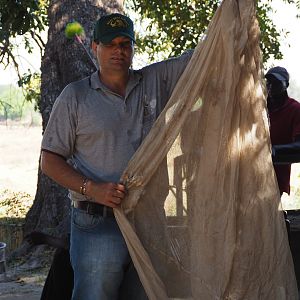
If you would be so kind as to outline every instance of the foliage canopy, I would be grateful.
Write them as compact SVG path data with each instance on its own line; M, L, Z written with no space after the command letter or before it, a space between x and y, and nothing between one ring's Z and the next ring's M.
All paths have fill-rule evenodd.
M35 103L35 110L40 98L40 75L36 73L31 74L31 72L23 74L20 73L19 64L20 60L17 54L18 44L23 44L28 53L31 53L34 46L39 47L41 56L42 56L44 50L45 44L41 36L41 34L45 29L48 23L47 13L48 1L44 0L0 0L0 63L6 67L12 63L19 77L18 85L22 87L24 96L26 101ZM5 99L0 99L0 110L3 109L6 115L11 118L15 117L14 111L18 111L17 115L21 115L23 110L24 101L19 101L15 102L14 99L7 98ZM16 42L16 38L18 38L18 43Z
M220 2L219 0L206 0L202 1L192 0L172 0L168 1L154 0L150 1L136 0L125 2L129 9L135 11L141 16L142 20L148 20L147 34L139 37L138 42L139 52L147 52L152 60L155 58L155 54L160 51L168 52L168 56L177 56L185 49L196 47L198 41L204 33ZM257 1L257 16L261 30L261 47L263 54L263 60L265 61L272 56L277 59L281 59L282 55L280 48L280 36L287 34L276 27L271 19L269 14L272 10L272 0L267 0L263 1ZM300 0L281 0L284 2L294 4L300 9Z
M142 20L146 20L148 24L146 34L139 34L137 38L138 46L138 52L147 52L153 61L156 53L165 52L166 56L175 56L180 54L182 50L195 47L199 39L204 33L221 0L205 0L201 1L193 0L172 0L168 1L156 0L147 1L139 0L129 0L124 2L126 7L138 13ZM18 63L12 49L16 46L11 41L18 36L22 36L26 49L31 52L33 45L32 40L41 50L41 55L45 45L41 36L41 32L47 27L47 9L49 5L49 0L0 0L0 62L6 66L10 63L13 63L18 72ZM272 3L275 0L265 0L263 1L257 1L257 16L261 30L261 45L264 61L265 61L271 56L277 59L283 58L280 50L280 37L287 33L277 28L270 18L269 13L272 9ZM295 4L300 11L300 0L282 0L283 3Z
M30 54L33 48L33 42L39 47L42 53L45 46L40 34L45 28L47 25L47 12L48 0L0 0L0 63L6 66L11 63L12 63L17 71L20 78L19 67L18 61L14 52L15 45L13 40L17 37L22 37L25 47Z

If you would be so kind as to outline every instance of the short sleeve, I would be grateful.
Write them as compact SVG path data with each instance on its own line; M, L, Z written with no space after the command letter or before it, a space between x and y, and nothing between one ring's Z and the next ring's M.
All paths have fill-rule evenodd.
M42 150L47 150L59 154L67 159L72 155L74 148L76 136L77 112L77 104L76 95L74 89L71 84L65 88L55 102L52 109L49 120L44 133L42 141Z
M187 50L180 56L176 58L172 58L164 61L162 62L163 70L163 79L166 84L166 87L170 97L177 83L180 78L193 54L193 50Z

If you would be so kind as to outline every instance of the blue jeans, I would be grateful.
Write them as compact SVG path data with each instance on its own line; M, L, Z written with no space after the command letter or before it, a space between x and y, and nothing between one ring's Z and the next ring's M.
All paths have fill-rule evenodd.
M133 265L124 239L114 218L87 214L86 212L76 208L72 208L71 229L71 241L70 250L71 262L74 272L74 286L72 300L106 300L123 299L138 300L147 299L146 295Z

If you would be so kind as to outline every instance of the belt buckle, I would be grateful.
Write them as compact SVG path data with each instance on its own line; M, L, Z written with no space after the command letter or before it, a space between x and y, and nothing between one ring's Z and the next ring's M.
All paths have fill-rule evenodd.
M95 204L89 202L87 203L86 212L89 214L94 215L98 213L93 209L93 205ZM102 215L101 213L97 214L105 218L106 216L107 218L107 208L104 204L102 207Z
M91 207L89 202L87 202L86 213L87 211L87 213L92 215L93 213L91 208L90 210Z

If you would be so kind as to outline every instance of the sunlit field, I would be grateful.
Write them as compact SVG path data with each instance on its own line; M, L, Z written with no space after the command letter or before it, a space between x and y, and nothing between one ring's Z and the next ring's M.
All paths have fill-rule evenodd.
M19 125L18 123L12 123L7 125L2 123L0 126L0 184L0 190L8 190L16 192L25 192L33 196L35 194L37 179L37 174L41 140L42 136L42 130L40 126Z

